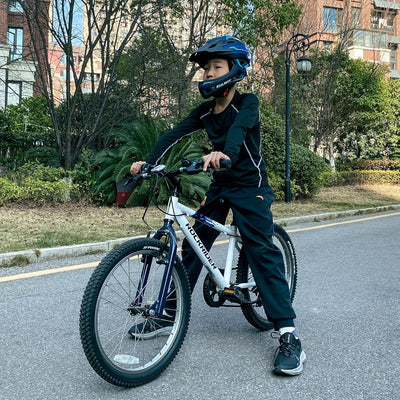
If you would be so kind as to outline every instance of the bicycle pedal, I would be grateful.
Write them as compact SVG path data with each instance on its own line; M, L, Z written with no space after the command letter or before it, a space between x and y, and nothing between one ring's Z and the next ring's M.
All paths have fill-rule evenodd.
M249 303L249 302L245 297L241 289L237 287L226 287L222 292L222 297L231 302L240 304Z

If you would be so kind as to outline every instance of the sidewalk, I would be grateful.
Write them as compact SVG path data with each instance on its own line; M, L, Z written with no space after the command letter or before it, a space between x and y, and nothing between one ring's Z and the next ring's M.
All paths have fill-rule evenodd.
M35 263L58 259L81 256L97 253L104 253L108 252L120 244L135 237L126 237L124 238L116 239L102 242L82 244L67 246L20 251L0 254L0 267L10 265L17 266L16 260L20 259L25 261L24 266L26 262ZM317 222L353 216L357 215L370 214L400 209L400 204L395 205L370 208L328 213L278 219L274 222L285 227L297 224L304 223Z

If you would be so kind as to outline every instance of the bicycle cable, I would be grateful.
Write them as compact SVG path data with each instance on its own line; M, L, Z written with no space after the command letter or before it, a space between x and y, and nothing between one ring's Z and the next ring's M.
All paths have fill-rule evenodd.
M147 204L144 212L142 218L143 223L151 230L155 230L146 220L145 218L152 201L154 201L154 204L157 210L158 210L164 214L172 217L185 215L186 214L182 213L178 215L174 212L173 214L167 212L167 210L163 210L160 205L159 205L157 200L156 191L160 181L160 178L166 178L166 175L160 176L156 173L156 181L153 187L151 195ZM168 184L168 180L166 180L167 184L166 182L167 189L169 189Z

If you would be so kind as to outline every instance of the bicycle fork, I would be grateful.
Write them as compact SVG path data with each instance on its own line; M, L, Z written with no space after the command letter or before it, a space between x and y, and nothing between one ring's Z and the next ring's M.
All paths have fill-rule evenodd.
M161 316L164 310L167 297L171 282L173 268L177 251L177 245L176 236L172 226L172 221L166 220L163 227L157 231L153 238L159 240L163 237L167 237L169 244L169 249L167 257L163 257L158 261L156 262L165 264L165 267L157 299L150 307L147 312L149 316ZM144 258L142 271L136 294L134 304L139 307L142 303L146 288L147 287L150 270L155 257L154 255L148 255Z

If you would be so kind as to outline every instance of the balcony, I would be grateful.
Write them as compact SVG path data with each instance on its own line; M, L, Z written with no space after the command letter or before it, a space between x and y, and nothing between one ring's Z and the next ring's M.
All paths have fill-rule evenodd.
M400 8L396 0L375 0L373 1L376 8L378 8L386 10L399 10Z

